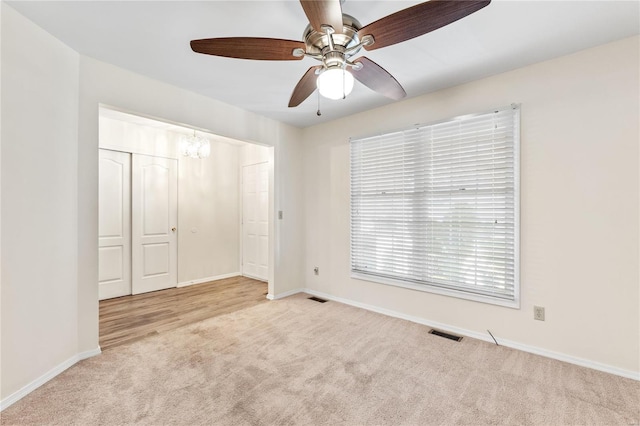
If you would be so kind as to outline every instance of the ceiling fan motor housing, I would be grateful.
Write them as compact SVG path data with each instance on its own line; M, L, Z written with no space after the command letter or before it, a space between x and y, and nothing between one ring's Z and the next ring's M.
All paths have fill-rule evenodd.
M306 47L307 54L324 57L324 61L327 66L342 64L347 59L358 52L359 48L348 53L348 57L345 57L345 51L350 48L357 45L360 41L357 33L362 27L360 23L353 17L343 13L343 28L341 33L335 32L329 35L325 32L317 31L309 24L304 31L303 37ZM333 46L332 50L328 38L332 37Z
M323 63L327 69L334 68L341 68L345 65L346 57L344 51L340 51L343 49L342 46L335 46L335 50L326 52L323 56Z

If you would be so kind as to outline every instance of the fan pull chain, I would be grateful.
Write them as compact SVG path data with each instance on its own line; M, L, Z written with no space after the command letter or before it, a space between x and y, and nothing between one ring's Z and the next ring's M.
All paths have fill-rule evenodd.
M316 114L318 115L316 116L320 116L322 115L320 109L320 94L318 89L317 92L317 105L318 105Z
M346 62L343 62L343 67L342 80L343 98L342 98L343 100L346 99L345 79L346 67Z

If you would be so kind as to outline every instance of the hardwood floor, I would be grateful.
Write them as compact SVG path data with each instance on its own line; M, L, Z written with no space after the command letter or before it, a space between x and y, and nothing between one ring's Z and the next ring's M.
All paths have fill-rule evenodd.
M226 279L185 287L164 290L132 296L127 296L100 301L99 306L99 342L102 350L137 340L209 318L257 305L266 302L267 283L244 277L233 277Z

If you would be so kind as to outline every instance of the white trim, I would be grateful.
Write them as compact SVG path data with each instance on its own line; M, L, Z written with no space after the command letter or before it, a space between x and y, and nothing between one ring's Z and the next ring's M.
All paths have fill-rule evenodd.
M78 361L80 361L102 354L101 349L98 345L98 347L92 350L82 352L77 355L78 359Z
M521 228L521 165L520 158L521 136L521 104L512 103L511 107L515 110L514 129L514 221L514 302L519 310L521 306L520 301L521 289L520 272Z
M231 273L225 274L220 275L193 280L181 282L177 284L177 288L193 285L224 279L238 276L242 276L240 272L235 272Z
M100 354L101 350L99 346L98 348L88 351L82 352L73 356L34 380L17 391L0 401L0 411L2 411L38 388L44 384L80 361Z
M285 298L302 292L308 292L308 290L303 288L298 288L282 293L276 295L270 294L267 295L267 299L272 300L276 300Z
M492 338L487 334L441 323L383 308L335 296L325 293L309 289L302 289L302 291L311 295L338 302L396 318L402 319L435 328L445 331L466 336L491 343L494 343ZM636 372L589 360L517 342L496 338L500 345L511 348L580 366L589 368L611 374L640 381L640 372Z
M135 148L107 143L99 145L99 149L103 149L111 151L119 152L127 154L144 155L173 160L178 160L181 158L177 155L171 154L158 154L154 153L152 154L142 149ZM134 123L124 122L130 124L136 124Z
M396 279L358 272L352 271L351 278L381 284L390 285L413 290L431 293L489 304L515 309L520 309L520 305L519 300L513 300L499 299L494 296L485 295L468 292L461 290L445 288L434 285L427 282L423 284L414 283L406 280Z
M268 283L268 280L262 277L252 276L254 275L243 273L241 273L242 276L245 277L260 281L267 283Z

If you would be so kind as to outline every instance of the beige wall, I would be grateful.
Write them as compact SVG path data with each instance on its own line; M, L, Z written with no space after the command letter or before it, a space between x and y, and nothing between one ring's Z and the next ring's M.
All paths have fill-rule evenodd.
M239 146L211 138L211 156L205 159L179 158L178 206L179 210L178 253L178 282L183 285L194 281L201 282L205 279L240 273L239 242L238 236L240 231L239 216L240 183L238 175L239 159Z
M487 328L500 340L554 354L637 377L640 371L639 250L639 147L639 38L634 37L410 100L305 129L303 162L306 215L305 238L305 286L323 293L465 331L486 335ZM512 103L521 103L521 309L518 310L352 279L349 270L349 138L506 106ZM546 307L546 322L533 321L533 304ZM320 266L320 276L313 276L312 266Z
M2 134L3 129L2 125L2 102L0 102L0 401L2 398L2 391L1 387L2 379L2 368L1 364L2 354L2 330L3 324L1 312L2 306L2 265L3 261L2 254L2 184ZM0 4L0 59L2 56L2 27L3 29L2 20L3 9ZM0 101L2 98L2 72L1 61L0 64Z
M145 118L140 118L133 115L115 112L105 108L101 108L99 114L99 147L112 150L161 157L179 159L179 135L167 130L168 124Z
M240 167L248 165L256 164L270 161L270 151L268 147L252 144L246 144L240 148L239 159Z
M1 323L1 365L2 377L0 394L3 398L77 354L77 264L77 145L78 73L79 55L2 3L2 117L1 149L2 153L2 221L1 250L2 254Z
M291 220L279 223L274 234L274 278L270 290L276 294L298 286L302 280L300 265L302 261L302 194L298 179L289 179L299 173L299 162L287 162L301 157L300 130L237 108L77 54L2 2L2 216L2 313L2 384L0 399L5 400L33 381L43 380L47 372L59 371L62 362L80 354L95 351L98 346L98 265L97 256L98 214L98 114L100 103L210 131L215 134L244 141L253 141L275 148L275 202L272 210L287 208Z

